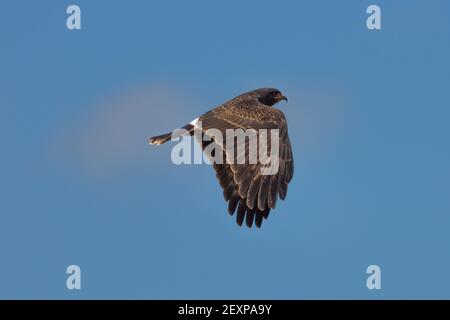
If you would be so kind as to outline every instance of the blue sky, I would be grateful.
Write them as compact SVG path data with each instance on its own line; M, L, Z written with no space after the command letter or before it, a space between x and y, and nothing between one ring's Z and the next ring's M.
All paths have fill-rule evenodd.
M449 149L450 7L448 1L230 1L48 1L1 2L0 7L0 124L1 157L0 298L257 298L280 299L329 298L450 298L450 238ZM295 161L295 173L286 201L279 202L276 209L260 230L237 227L233 218L229 217L213 169L206 165L174 166L170 160L170 144L158 148L147 146L148 137L175 128L239 93L264 86L278 87L289 99L289 104L281 106L288 120ZM77 263L82 269L82 291L65 289L66 266ZM374 2L382 9L382 31L369 31L366 27L366 7ZM82 9L82 31L66 30L66 6L77 3ZM382 267L382 290L366 289L366 268L373 263Z

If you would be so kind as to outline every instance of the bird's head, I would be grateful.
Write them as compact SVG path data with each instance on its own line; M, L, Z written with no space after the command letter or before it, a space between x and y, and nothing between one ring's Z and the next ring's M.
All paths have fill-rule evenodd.
M268 106L272 106L281 101L281 100L288 101L287 97L282 94L278 89L270 88L262 88L264 89L259 89L254 91L254 92L256 96L259 101L260 102Z

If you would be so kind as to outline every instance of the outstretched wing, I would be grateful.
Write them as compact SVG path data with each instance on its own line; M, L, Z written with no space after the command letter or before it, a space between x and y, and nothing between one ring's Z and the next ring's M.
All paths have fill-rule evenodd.
M261 140L266 143L269 154L271 150L270 139L270 129L279 129L279 146L278 169L275 173L268 175L263 173L262 169L267 168L268 164L263 164L257 155L257 162L252 164L248 160L255 156L249 148L245 148L245 160L243 164L237 164L237 152L234 152L234 158L227 152L226 139L219 141L214 136L210 136L211 141L200 141L204 150L211 143L215 143L215 151L222 155L227 161L222 164L212 163L223 191L224 197L228 204L228 211L232 216L236 211L236 219L239 226L245 221L247 226L251 227L255 222L256 227L260 227L263 219L268 217L270 210L275 208L278 195L283 200L286 196L288 185L293 175L293 163L292 152L285 117L281 111L272 107L265 106L254 100L236 100L231 104L226 104L214 109L200 117L203 132L207 134L207 129L215 129L220 130L225 138L227 129L234 129L255 130L259 143L260 139L260 129L265 129L269 131L266 139ZM229 162L232 157L235 163ZM246 140L247 145L249 140Z

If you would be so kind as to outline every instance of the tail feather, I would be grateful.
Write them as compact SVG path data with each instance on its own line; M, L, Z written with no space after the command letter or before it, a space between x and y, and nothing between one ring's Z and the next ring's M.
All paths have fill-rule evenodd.
M192 135L194 131L194 125L190 124L188 124L183 127L179 129L177 129L172 132L157 136L152 137L149 139L149 143L152 144L156 145L160 145L170 140L178 137L184 135Z
M164 143L170 140L171 140L172 132L158 136L155 136L150 138L149 141L150 144L159 145Z

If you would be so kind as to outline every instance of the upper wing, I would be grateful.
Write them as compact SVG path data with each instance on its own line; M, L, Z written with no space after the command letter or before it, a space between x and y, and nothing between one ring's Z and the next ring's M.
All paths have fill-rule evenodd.
M249 148L245 148L244 155L245 159L244 164L237 164L237 151L234 152L234 163L230 163L231 155L227 153L226 140L216 141L213 136L211 141L201 141L203 148L211 143L215 143L216 151L228 159L227 163L219 164L213 163L216 175L224 192L224 198L229 203L228 210L232 215L237 210L237 222L240 226L245 219L247 226L251 227L254 221L257 227L261 225L263 217L266 219L271 209L275 208L278 195L282 199L286 198L287 187L293 176L293 163L292 152L288 134L286 121L284 115L280 110L262 105L257 102L247 101L243 102L237 101L237 103L218 107L200 117L203 133L210 129L219 129L225 138L226 129L254 129L260 142L259 129L279 129L279 146L278 171L270 175L264 175L261 169L269 165L261 163L259 156L256 163L250 165L249 160L254 155ZM268 151L271 152L270 137L270 131L266 139L261 140L266 143Z

